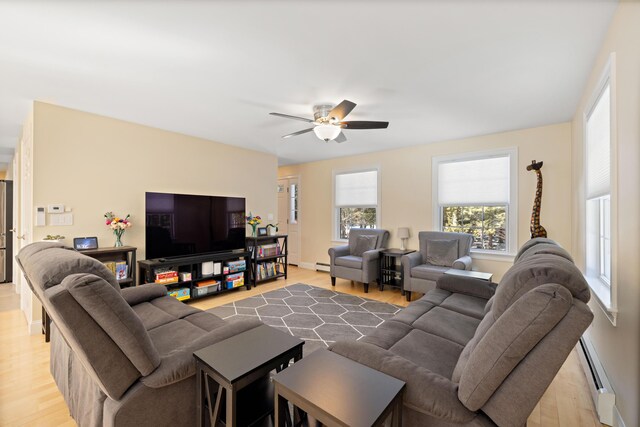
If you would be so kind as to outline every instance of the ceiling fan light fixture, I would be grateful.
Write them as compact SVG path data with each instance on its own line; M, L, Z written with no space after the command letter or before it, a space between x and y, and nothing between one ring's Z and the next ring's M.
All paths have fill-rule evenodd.
M336 138L337 138L341 131L341 128L337 126L329 124L320 124L313 129L315 134L318 138L327 142Z

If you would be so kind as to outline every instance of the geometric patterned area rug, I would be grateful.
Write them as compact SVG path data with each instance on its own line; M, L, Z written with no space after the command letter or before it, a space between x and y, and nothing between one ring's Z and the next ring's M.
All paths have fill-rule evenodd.
M307 355L319 348L324 348L337 340L358 340L400 311L401 307L394 305L304 284L294 284L211 309L206 310L230 322L247 317L259 318L263 323L289 333L304 340L303 353Z

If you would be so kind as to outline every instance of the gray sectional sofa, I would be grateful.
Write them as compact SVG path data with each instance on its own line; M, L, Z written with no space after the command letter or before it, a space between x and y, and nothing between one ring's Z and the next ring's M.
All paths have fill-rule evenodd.
M75 421L81 426L196 426L196 392L194 351L263 324L256 320L245 320L228 324L217 316L186 305L167 295L166 287L150 284L121 290L113 274L100 262L55 243L38 242L23 248L17 256L29 284L52 319L50 369Z
M404 400L403 426L524 426L529 415L594 316L586 304L590 297L588 285L567 252L551 240L538 238L526 243L517 254L514 264L506 273L498 285L484 281L445 275L436 281L437 286L358 342L336 342L330 350L407 382Z

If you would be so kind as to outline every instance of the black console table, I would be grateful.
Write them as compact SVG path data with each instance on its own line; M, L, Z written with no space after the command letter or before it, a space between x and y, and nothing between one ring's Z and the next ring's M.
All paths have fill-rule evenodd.
M250 261L250 251L234 251L219 253L198 255L175 258L144 260L138 262L141 283L156 283L167 287L170 295L176 296L180 300L195 299L218 294L242 287L251 288L247 273ZM177 279L162 279L162 273L171 272L168 276L172 276L173 272L177 272ZM213 271L204 271L204 265L213 263Z

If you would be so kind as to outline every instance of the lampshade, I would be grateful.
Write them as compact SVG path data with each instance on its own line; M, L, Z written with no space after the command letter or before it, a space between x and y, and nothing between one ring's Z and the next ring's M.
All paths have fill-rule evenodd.
M399 227L398 230L398 238L403 239L409 238L410 236L410 232L408 227Z
M333 140L339 135L341 131L340 127L328 124L317 125L314 129L314 132L317 137L325 141Z

